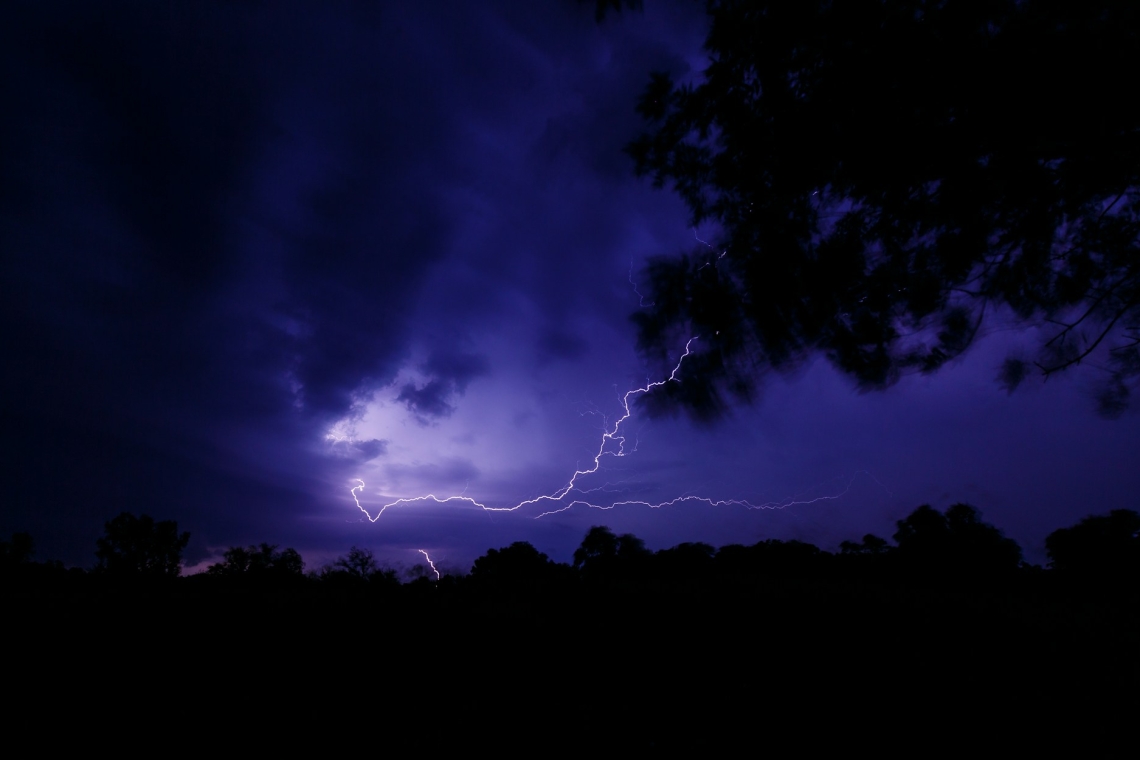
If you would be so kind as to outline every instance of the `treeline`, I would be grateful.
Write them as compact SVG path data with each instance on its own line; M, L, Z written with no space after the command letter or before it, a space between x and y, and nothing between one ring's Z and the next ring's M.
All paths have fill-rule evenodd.
M560 743L579 748L677 749L704 754L711 745L745 746L786 726L812 724L799 737L816 747L819 732L851 750L852 735L823 722L843 715L892 737L892 725L926 726L924 737L997 728L1016 737L1018 749L1054 757L1057 727L1098 726L1082 735L1083 757L1109 756L1120 735L1132 736L1140 675L1140 515L1127 509L1089 518L1048 536L1048 567L1026 564L1019 546L964 504L941 511L922 506L898 523L891 540L869 534L829 552L805 542L773 540L719 547L693 542L651 552L638 537L599 526L588 530L569 562L556 562L525 541L486 551L467 573L400 572L382 566L368 549L355 548L323 567L306 569L299 553L267 544L230 548L208 571L185 577L177 574L186 536L173 523L123 515L108 523L89 571L35 562L31 537L19 534L4 542L0 599L12 652L59 675L46 683L148 683L139 693L168 695L185 679L217 684L220 695L205 701L213 717L219 702L241 716L253 702L281 707L308 693L338 695L313 704L376 706L377 687L395 684L411 693L393 704L437 716L477 715L498 731L506 714L547 727ZM928 745L903 744L907 755L928 754ZM414 720L388 717L388 729Z
M247 547L232 547L202 574L179 578L204 589L254 585L286 587L372 588L394 591L402 587L526 591L619 588L627 592L642 590L691 590L787 579L953 587L981 589L1000 587L1022 580L1050 579L1113 588L1132 588L1140 576L1140 512L1119 509L1052 532L1046 540L1047 568L1026 564L1020 546L982 519L978 509L959 503L942 512L924 505L896 524L893 542L872 534L841 543L837 553L797 540L765 540L752 545L713 546L695 541L652 552L635 534L616 535L604 525L591 528L573 555L573 563L557 563L525 541L490 550L476 560L469 573L436 572L420 564L404 575L380 564L370 550L357 547L323 567L308 570L298 551L265 543ZM13 584L169 582L179 577L190 533L178 531L177 523L124 513L105 524L105 533L96 543L96 564L92 569L64 568L60 562L35 562L33 537L21 532L0 543L0 571L10 589Z

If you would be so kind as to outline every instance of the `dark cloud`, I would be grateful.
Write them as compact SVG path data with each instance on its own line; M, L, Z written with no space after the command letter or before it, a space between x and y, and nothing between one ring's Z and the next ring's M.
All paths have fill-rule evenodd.
M429 424L432 420L449 416L455 411L454 400L465 392L471 381L489 373L489 364L485 356L466 353L448 353L436 351L432 354L420 370L431 378L420 385L410 382L403 385L396 399L415 415L420 424Z
M53 536L84 530L94 537L99 522L127 508L195 522L196 537L224 524L262 523L269 507L278 516L270 532L315 508L314 497L351 464L383 454L380 439L331 451L314 446L330 425L395 376L406 354L409 313L423 276L446 249L449 225L434 197L452 122L431 61L395 13L381 20L358 6L271 8L249 4L58 3L30 4L7 10L0 31L0 93L6 108L0 129L0 316L0 422L23 437L22 468L9 482L7 524L33 530L49 552ZM43 489L59 479L85 489L82 519L67 488ZM194 488L163 488L182 476L194 472ZM284 488L270 499L265 482ZM228 518L209 516L223 504ZM97 470L85 465L99 451Z
M581 359L589 353L589 343L575 335L557 330L548 330L540 335L538 341L538 355L540 363L546 363L557 360L574 361Z
M416 417L423 424L428 424L431 419L449 416L456 410L450 402L455 390L453 385L445 381L439 380L432 380L420 386L410 383L403 385L397 400L405 405Z
M387 445L387 441L378 439L370 439L372 440L356 442L355 447L360 453L361 460L369 460L380 456L386 453Z
M485 356L467 353L454 353L434 352L424 366L424 371L436 378L452 385L457 393L464 393L471 381L489 373L489 362Z
M330 442L330 449L334 456L350 460L356 463L363 463L387 454L388 441L379 439L357 441L343 440Z

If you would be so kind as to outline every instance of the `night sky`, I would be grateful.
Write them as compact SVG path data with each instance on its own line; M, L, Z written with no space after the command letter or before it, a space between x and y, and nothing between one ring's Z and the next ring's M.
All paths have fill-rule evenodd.
M262 542L296 547L313 569L357 544L395 566L416 564L426 549L441 566L463 571L486 549L524 540L564 562L592 524L635 533L653 550L689 540L722 545L794 537L831 550L870 531L886 537L915 506L970 503L1041 563L1045 535L1090 514L1140 506L1140 415L1133 409L1114 421L1097 417L1093 391L1100 370L1086 367L1005 394L996 370L1010 349L1035 337L994 320L965 359L931 376L911 376L883 393L862 394L820 359L766 379L757 402L712 425L677 416L650 419L635 403L623 427L626 457L606 456L566 499L495 511L562 490L577 469L588 469L627 392L668 376L637 353L631 314L639 307L638 276L647 259L690 251L717 230L693 228L679 198L635 177L624 147L643 127L633 107L653 70L697 78L703 67L704 16L700 3L648 1L645 9L595 21L593 4L549 3L40 2L8 4L0 21L0 308L3 345L0 396L4 441L1 532L30 531L38 558L90 567L103 523L123 510L173 520L192 533L186 564L198 568L231 546ZM656 503L684 496L746 501L766 509L691 500L656 509L630 504L603 511L583 505L536 519L579 498L603 507L625 499ZM430 494L467 499L397 504L372 521L387 502Z

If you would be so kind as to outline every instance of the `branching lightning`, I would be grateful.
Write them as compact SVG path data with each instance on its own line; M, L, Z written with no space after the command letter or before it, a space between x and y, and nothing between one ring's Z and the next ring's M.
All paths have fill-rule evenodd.
M742 499L713 499L708 497L685 495L661 502L633 499L596 503L582 498L563 503L570 493L586 494L606 491L611 484L585 489L578 485L578 480L598 472L604 457L623 457L636 452L626 450L626 439L622 431L623 424L632 417L631 400L671 382L681 382L678 375L686 358L691 355L693 343L700 339L698 335L686 343L684 352L668 377L663 380L648 382L643 386L626 392L620 399L623 412L611 425L605 424L598 448L589 465L583 469L576 469L565 484L551 493L523 500L512 506L489 506L463 494L441 498L433 494L397 499L385 504L373 515L361 504L358 495L365 489L365 481L357 479L358 484L350 489L357 508L372 522L376 522L387 508L424 502L442 504L462 502L488 512L511 512L542 503L559 503L564 505L537 514L534 519L564 512L576 506L607 510L622 506L641 506L654 509L688 503L702 503L712 507L741 507L752 510L779 509L839 499L849 491L856 477L861 474L870 475L864 471L853 475L840 492L808 499L793 497L787 500L755 503Z
M789 507L839 499L849 492L855 479L862 473L882 486L868 471L856 472L838 493L810 498L793 497L785 500L755 503L742 499L716 499L688 494L657 503L638 499L615 500L598 503L582 498L566 499L570 494L615 493L610 483L590 488L579 487L579 479L595 474L601 469L603 457L625 457L637 451L636 440L631 450L627 450L627 441L621 427L632 417L631 400L673 382L680 383L679 375L686 358L692 354L692 346L701 336L693 336L685 345L684 351L668 376L664 380L650 381L619 396L622 414L610 425L604 414L601 439L589 466L575 470L563 486L550 493L523 500L512 506L489 506L466 495L466 486L460 495L441 498L433 494L397 499L382 505L373 516L360 502L359 495L365 489L365 481L357 479L358 484L350 489L356 506L370 522L376 522L388 508L425 502L444 504L462 502L488 512L510 512L545 503L560 504L559 508L549 509L533 516L537 519L567 511L577 506L606 510L627 506L638 506L654 509L688 503L700 503L713 507L741 507L751 510L784 509ZM727 255L727 249L716 255L712 244L700 238L694 227L693 232L695 240L713 250L714 256L699 267L714 266ZM633 277L632 259L628 279L642 307L648 306ZM425 550L419 550L427 559L438 579L440 574Z
M606 456L623 457L630 453L625 451L625 438L620 432L622 424L632 416L630 398L647 393L670 382L681 382L677 377L685 358L691 354L691 345L700 337L693 337L686 344L684 352L668 377L662 381L647 382L645 386L628 391L620 399L624 413L613 423L612 428L604 428L600 443L591 465L585 469L577 469L564 486L552 493L521 501L513 506L501 507L488 506L466 496L454 496L443 498L430 494L409 498L400 498L381 506L374 517L361 504L357 495L365 488L364 480L356 479L359 484L350 489L357 507L373 523L390 507L427 501L443 504L455 501L465 502L489 512L512 512L524 507L544 502L561 502L571 491L576 490L578 478L597 472L601 466L601 459Z

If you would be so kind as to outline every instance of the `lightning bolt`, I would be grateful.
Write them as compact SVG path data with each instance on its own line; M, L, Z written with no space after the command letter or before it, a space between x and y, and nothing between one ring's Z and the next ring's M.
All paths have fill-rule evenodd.
M401 498L386 504L381 507L375 516L370 515L368 511L359 501L356 493L365 489L365 482L358 478L359 485L352 488L353 497L357 507L371 522L376 522L386 509L390 507L427 501L432 501L439 504L444 504L457 501L467 503L487 511L508 511L519 508L499 508L489 507L469 497L463 496L453 496L441 498L431 494L409 498Z
M431 569L435 574L437 578L437 582L441 578L440 574L433 561L425 550L419 549L418 552L422 554L426 559Z
M570 491L576 489L577 478L595 473L601 466L602 456L626 457L625 446L625 437L620 433L621 425L633 415L630 406L631 398L648 393L654 388L663 386L670 382L680 382L677 377L685 358L691 354L691 345L700 338L698 336L690 339L686 344L684 352L666 380L647 382L645 386L628 391L620 399L624 413L614 423L612 429L603 429L603 433L597 452L594 457L592 467L576 470L564 487L551 494L525 500L513 507L505 508L499 511L511 511L543 501L561 501ZM616 451L612 446L607 452L607 447L612 443L616 444Z
M684 351L668 376L664 380L646 381L645 385L628 391L618 399L623 413L610 426L604 414L601 439L591 464L584 469L576 469L565 484L551 493L523 500L512 506L496 507L487 505L465 495L467 486L460 495L441 498L433 494L397 499L381 506L374 516L361 504L358 495L365 489L365 481L356 478L358 485L350 489L357 508L371 522L376 522L387 508L424 502L443 504L462 502L488 512L513 512L526 507L548 502L561 504L572 491L582 495L609 491L610 484L587 489L580 488L577 481L599 471L603 457L623 457L636 452L636 440L631 451L627 451L622 425L632 417L631 400L673 382L680 383L678 376L686 358L692 354L692 345L701 338L695 335L686 342ZM576 506L609 511L620 506L641 506L654 509L688 503L702 503L712 507L741 507L751 510L780 509L838 499L849 492L855 480L861 473L882 486L868 471L860 471L851 477L840 492L806 499L798 497L756 504L744 499L715 499L687 494L658 503L635 499L597 503L584 499L575 499L557 508L541 512L533 518L538 519L570 510ZM633 263L631 259L629 281L640 300L640 306L647 306L633 279ZM726 250L701 266L715 266L728 254ZM693 233L695 240L716 252L712 245L698 236L695 227ZM417 550L424 554L439 579L439 572L425 550Z
M684 352L666 380L648 382L642 387L627 391L620 399L624 413L609 427L603 428L603 434L590 468L576 470L565 485L552 493L521 501L514 506L502 507L488 506L464 495L441 498L433 494L407 498L400 498L381 506L374 517L359 501L358 493L363 491L365 484L362 479L356 479L358 485L350 489L356 506L371 522L375 522L390 507L429 501L441 504L453 502L464 502L488 512L513 512L523 507L547 501L559 502L576 487L577 479L597 472L601 465L602 458L606 456L622 457L627 455L625 448L626 439L620 432L622 424L632 416L630 405L631 399L671 382L681 382L677 377L685 358L691 354L691 346L700 336L690 339L686 344Z
M550 493L523 500L512 506L489 506L463 494L441 498L433 494L397 499L381 506L374 516L360 503L358 494L364 491L365 481L356 478L357 485L350 489L356 506L370 522L376 522L388 508L425 502L440 504L462 502L488 512L513 512L525 507L547 502L560 503L572 492L583 494L605 491L611 484L585 489L578 486L578 479L597 473L605 456L624 457L635 451L626 451L626 439L622 431L623 424L632 417L631 400L672 382L681 382L678 376L685 359L692 354L692 344L699 339L698 335L687 342L683 353L667 378L647 383L641 387L628 391L619 399L623 412L611 425L605 423L598 448L588 467L575 471L563 486ZM583 499L575 499L558 508L539 513L534 520L563 512L579 506L602 510L610 510L620 506L641 506L653 509L687 503L702 503L712 507L734 506L752 510L780 509L838 499L848 493L855 479L862 473L878 483L867 471L860 471L850 478L843 489L838 493L806 499L795 497L786 500L757 503L742 499L714 499L706 497L687 495L656 503L637 499L620 500L607 503L596 503Z

